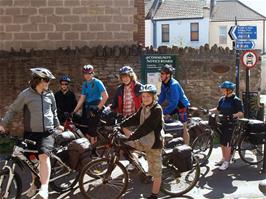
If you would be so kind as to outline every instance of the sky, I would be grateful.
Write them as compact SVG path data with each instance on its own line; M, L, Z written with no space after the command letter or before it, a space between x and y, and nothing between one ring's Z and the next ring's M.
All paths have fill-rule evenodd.
M239 0L243 3L254 10L263 15L266 17L266 0Z

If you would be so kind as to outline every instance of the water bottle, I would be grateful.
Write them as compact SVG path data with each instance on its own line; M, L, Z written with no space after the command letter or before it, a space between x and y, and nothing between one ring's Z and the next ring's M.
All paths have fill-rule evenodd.
M38 168L39 164L39 160L37 159L35 154L30 154L29 157L30 160L33 164L35 168Z

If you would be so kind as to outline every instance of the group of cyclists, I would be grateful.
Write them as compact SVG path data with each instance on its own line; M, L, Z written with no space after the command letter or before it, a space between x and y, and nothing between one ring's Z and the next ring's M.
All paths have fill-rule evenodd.
M46 68L31 68L32 77L28 88L22 91L11 105L0 123L0 132L4 132L6 127L10 124L14 116L18 112L23 112L24 116L24 137L31 140L36 141L36 148L39 152L41 187L38 192L33 182L27 194L30 198L36 194L36 198L43 199L47 199L49 194L48 190L48 186L51 170L50 160L49 156L55 142L53 134L55 129L64 130L62 124L66 118L64 113L74 114L82 110L82 121L89 126L83 132L93 145L97 142L97 119L90 114L91 111L100 112L105 105L109 97L106 88L101 80L95 77L94 68L92 65L85 65L82 69L84 80L82 87L82 92L77 102L73 92L69 90L69 85L71 81L70 77L66 75L62 76L59 81L60 85L60 90L54 94L49 88L49 82L55 78L53 74ZM123 139L125 143L138 150L145 151L148 163L149 173L153 178L153 182L151 194L147 199L156 199L160 189L162 170L162 150L164 141L163 138L163 126L164 122L171 122L172 115L176 115L180 121L184 124L184 129L183 136L185 144L189 144L189 136L187 125L188 108L190 103L183 89L179 83L174 77L175 72L175 68L166 64L160 70L161 82L161 93L157 97L157 91L155 86L151 84L142 85L138 80L133 68L129 66L123 66L119 71L120 84L117 88L112 101L109 107L114 111L122 115L124 118L120 124L124 133ZM235 84L226 80L220 86L224 95L219 101L218 106L209 111L218 111L225 115L229 115L234 118L243 117L243 106L241 101L234 93ZM232 127L228 122L224 122L222 130L225 136L221 137L222 155L220 170L228 169L230 156L230 141L232 134Z

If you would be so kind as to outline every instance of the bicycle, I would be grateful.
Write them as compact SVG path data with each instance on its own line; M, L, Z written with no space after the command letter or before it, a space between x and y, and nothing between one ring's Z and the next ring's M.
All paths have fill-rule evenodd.
M254 138L254 133L248 131L248 125L253 120L244 118L234 119L234 127L230 143L231 147L231 162L235 162L235 153L237 150L241 159L245 162L251 165L255 165L263 161L263 142L252 142L253 136ZM202 125L205 130L205 132L198 136L192 144L193 152L195 152L195 157L198 154L204 154L204 156L201 160L202 162L206 162L210 156L214 145L213 140L216 133L222 135L221 129L220 128L222 124L221 122L217 122L218 118L221 120L227 119L222 115L217 115L208 112L208 110L200 108L202 112L208 113L208 121L201 121L199 125ZM264 123L261 121L255 120L260 123ZM198 148L198 153L196 152Z
M28 168L35 177L36 177L34 182L38 188L40 185L40 178L38 164L34 162L33 157L36 161L36 157L39 151L35 150L28 150L28 144L33 146L37 143L31 140L5 134L0 136L5 136L14 141L14 145L13 150L11 155L7 157L3 160L3 166L0 171L0 199L9 199L14 198L18 199L21 198L22 190L22 181L20 176L15 167L19 167L23 170ZM79 172L71 169L66 163L62 160L65 155L67 151L67 145L55 147L50 156L51 160L51 175L49 183L49 187L58 192L65 192L71 189L75 186L78 181Z
M120 141L119 136L121 129L117 128L113 128L113 132L109 136L110 144L109 142L109 147L111 147L110 154L110 158L102 158L96 159L87 164L81 171L79 179L79 187L82 193L86 198L91 199L106 198L106 194L108 194L108 198L113 199L118 199L126 192L128 185L128 173L124 165L120 161L120 152L122 151L127 156L129 161L134 165L140 174L141 179L146 183L150 181L150 176L145 171L138 159L134 154L134 150L129 146ZM172 196L180 196L188 192L195 186L198 181L200 173L200 167L198 161L192 155L193 165L189 171L181 172L178 168L174 166L172 156L173 149L163 149L163 162L161 191Z

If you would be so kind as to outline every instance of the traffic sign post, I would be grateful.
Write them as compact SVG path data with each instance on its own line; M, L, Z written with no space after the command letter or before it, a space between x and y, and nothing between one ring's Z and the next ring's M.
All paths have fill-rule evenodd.
M235 25L237 26L232 26L229 31L229 34L232 40L252 40L257 39L257 27L255 26L241 26Z

